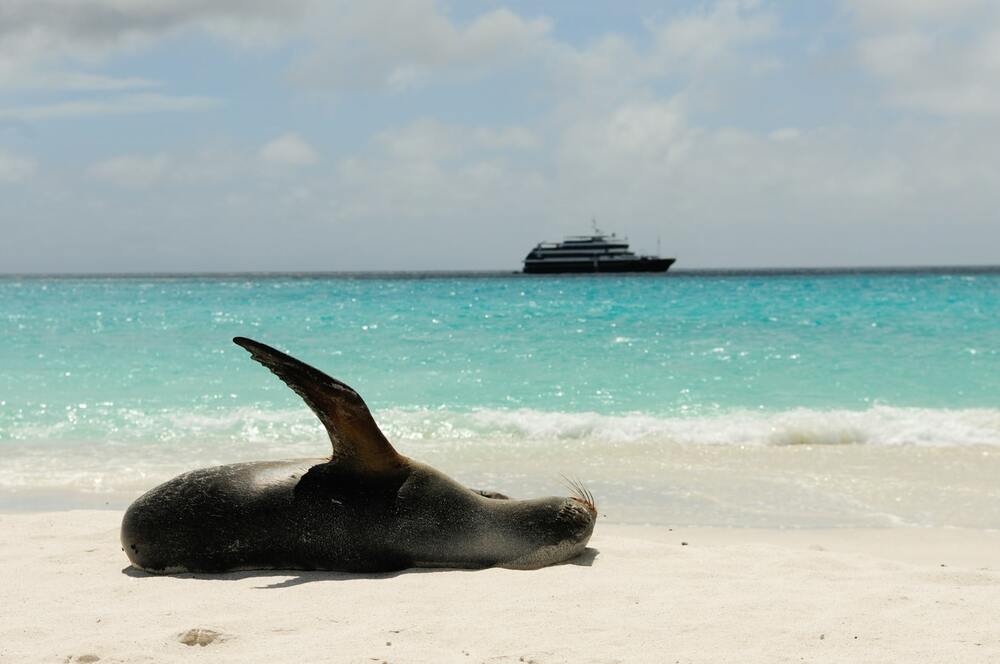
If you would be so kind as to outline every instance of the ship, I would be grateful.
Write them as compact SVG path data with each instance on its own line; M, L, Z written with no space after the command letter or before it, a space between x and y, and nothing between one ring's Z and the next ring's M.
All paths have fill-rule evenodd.
M609 235L602 233L595 224L593 234L566 237L562 242L540 242L524 259L523 272L535 274L546 273L610 273L633 272L666 272L677 259L646 255L637 255L629 249L627 238L619 238L613 233Z

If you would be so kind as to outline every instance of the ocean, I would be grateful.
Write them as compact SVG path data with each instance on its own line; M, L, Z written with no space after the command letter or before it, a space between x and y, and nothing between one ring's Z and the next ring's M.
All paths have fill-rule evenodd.
M1000 270L863 272L675 273L660 275L537 277L508 274L265 275L0 278L0 509L119 508L164 479L192 468L236 461L325 455L330 448L320 424L295 394L230 341L239 334L276 346L355 387L400 452L429 463L467 484L523 497L564 493L559 475L578 478L593 490L605 519L622 523L781 527L948 526L1000 529Z

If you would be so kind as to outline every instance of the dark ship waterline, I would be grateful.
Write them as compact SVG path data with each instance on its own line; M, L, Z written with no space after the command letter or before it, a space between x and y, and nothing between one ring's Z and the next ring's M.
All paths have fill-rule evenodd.
M605 235L596 230L592 235L566 237L562 242L541 242L524 259L523 272L536 274L545 273L612 273L635 272L666 272L676 259L645 255L637 255L629 249L628 241L613 235Z

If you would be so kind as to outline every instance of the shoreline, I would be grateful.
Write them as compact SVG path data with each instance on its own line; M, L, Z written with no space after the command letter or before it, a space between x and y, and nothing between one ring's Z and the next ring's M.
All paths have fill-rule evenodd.
M275 661L400 662L740 662L813 661L894 662L933 661L986 662L1000 658L1000 636L993 618L1000 609L1000 531L942 528L830 529L790 530L629 526L599 522L587 553L571 563L529 572L499 569L473 571L416 569L392 574L358 575L323 572L260 571L213 575L148 576L131 569L118 544L118 509L33 513L0 513L5 580L0 589L0 660L23 662L177 662L200 658L215 662Z
M516 497L562 494L556 471L584 480L598 500L603 523L677 527L750 528L799 530L898 527L1000 529L1000 505L995 478L1000 474L1000 451L995 445L927 446L843 444L811 445L701 445L664 442L656 436L642 436L623 442L605 441L617 422L611 421L592 437L559 444L547 439L521 450L505 441L409 442L398 445L404 452L440 470L465 486L484 487ZM107 462L95 454L85 458L56 452L51 444L24 455L10 454L0 464L0 512L23 513L54 512L66 509L124 509L144 492L192 468L232 462L305 456L286 449L260 450L264 446L228 444L209 458L205 451L175 443L150 449L109 446ZM808 433L809 418L797 429L793 421L788 430ZM885 430L898 420L883 422L872 416ZM689 429L693 437L700 430L697 422Z

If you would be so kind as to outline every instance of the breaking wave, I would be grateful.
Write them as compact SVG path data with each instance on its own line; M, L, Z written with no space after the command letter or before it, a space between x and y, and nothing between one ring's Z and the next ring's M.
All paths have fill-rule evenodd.
M446 454L452 468L472 467L498 450L516 449L527 458L550 458L553 454L580 451L593 462L671 446L904 446L935 447L1000 446L1000 409L943 410L877 406L863 411L798 409L773 413L740 410L718 415L665 417L639 413L616 415L540 411L529 409L478 409L466 411L419 408L400 408L378 411L377 418L386 435L404 452L423 458ZM328 451L325 433L311 412L303 408L272 410L245 407L222 410L144 412L140 410L95 407L71 411L54 423L15 424L0 431L0 488L67 487L96 493L134 490L193 467L256 459L324 456Z
M377 421L392 441L498 441L540 445L553 441L586 440L593 443L661 442L690 445L841 445L845 444L943 446L1000 445L1000 409L931 409L876 406L866 410L828 410L796 409L779 412L740 410L710 415L657 416L640 413L609 415L590 412L575 413L520 409L474 409L466 411L420 408L395 408L376 412ZM273 447L287 452L308 451L325 434L313 414L303 408L276 410L242 407L222 410L144 412L137 409L114 410L103 408L69 412L55 421L11 424L5 432L0 428L0 445L8 448L23 443L47 447L81 441L117 447L155 443L177 443L187 449L213 447L230 443L246 448Z
M612 520L672 524L787 526L941 524L968 527L996 527L995 470L1000 448L1000 409L943 410L880 406L861 411L796 409L780 412L735 411L707 416L676 416L551 412L527 409L483 409L464 411L421 408L387 409L376 414L382 428L400 451L439 468L470 486L499 489L520 496L559 492L558 473L570 473L588 481ZM83 507L122 507L156 484L193 468L250 460L325 456L329 449L324 430L306 408L260 409L249 407L189 412L122 410L91 406L52 422L4 426L0 431L0 507L19 509ZM948 467L949 481L941 484L941 467Z
M411 439L500 439L542 444L546 442L584 439L614 443L659 441L682 444L741 445L820 445L843 444L955 446L974 445L1000 445L1000 409L940 410L878 406L864 411L799 409L775 413L739 411L709 416L664 417L641 414L611 415L520 410L476 410L466 413L451 413L444 411L389 411L381 418L388 434Z

